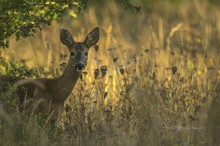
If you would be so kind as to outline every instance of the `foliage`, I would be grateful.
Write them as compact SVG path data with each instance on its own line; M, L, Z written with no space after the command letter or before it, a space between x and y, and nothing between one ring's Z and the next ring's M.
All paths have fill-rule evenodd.
M122 7L123 5L125 10L129 10L134 13L135 12L140 12L141 8L140 6L136 6L132 4L129 0L120 0L116 1L120 3L121 5L122 3Z
M8 111L12 110L10 109L11 107L16 108L18 103L18 98L16 92L16 87L13 86L14 83L20 79L30 77L30 78L35 76L36 78L37 76L36 72L34 69L30 69L25 66L22 62L16 62L6 61L5 59L1 58L0 61L0 74L1 72L0 79L0 103L1 105L2 103L7 110Z
M0 24L1 29L0 32L0 46L4 47L8 47L8 42L9 36L15 33L18 40L20 36L25 37L27 37L32 35L38 30L36 29L40 29L40 25L41 23L50 24L51 20L55 20L59 18L64 14L66 13L68 9L73 9L74 11L75 12L80 11L86 7L86 1L78 1L76 2L71 0L55 1L51 1L43 0L39 1L31 0L20 0L15 2L14 0L3 0L0 4L0 13L1 11L0 19L3 20Z
M57 20L61 19L64 15L68 13L73 16L77 16L77 12L78 13L87 8L88 0L74 0L76 1L68 0L53 1L49 0L20 0L15 2L14 0L1 0L0 3L0 39L0 47L8 47L9 43L9 37L13 34L15 33L17 41L20 37L26 37L31 36L39 29L41 29L40 24L50 24L52 20ZM141 10L140 9L140 7L133 6L129 1L130 0L120 0L120 2L126 9L130 9L132 12Z

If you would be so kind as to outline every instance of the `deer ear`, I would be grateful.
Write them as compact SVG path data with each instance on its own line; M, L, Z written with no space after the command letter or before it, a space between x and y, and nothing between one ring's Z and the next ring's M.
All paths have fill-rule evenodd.
M73 39L72 40L72 36L70 32L65 29L60 29L60 39L62 43L68 47L69 47L75 43Z
M93 46L98 42L99 38L99 34L100 32L98 27L97 27L93 29L87 36L84 42L84 43L89 49L92 45Z

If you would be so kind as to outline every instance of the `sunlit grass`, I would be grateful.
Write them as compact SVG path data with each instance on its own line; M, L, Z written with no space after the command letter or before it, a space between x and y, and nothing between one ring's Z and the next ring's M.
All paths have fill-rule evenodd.
M1 50L2 57L14 61L22 61L30 68L35 68L40 77L56 77L62 74L67 59L68 51L61 43L59 39L59 28L66 28L72 33L75 41L83 41L87 33L97 26L101 28L101 36L98 45L98 52L93 47L89 53L89 62L83 74L66 103L62 117L57 127L47 127L44 122L41 126L36 119L27 123L22 122L17 111L11 115L6 114L0 103L0 127L3 131L0 137L0 144L13 145L18 141L23 145L30 145L36 143L36 145L147 145L169 146L174 145L200 145L215 144L213 137L205 138L204 122L217 118L216 113L212 114L212 110L205 114L213 98L219 97L217 90L219 85L220 71L219 43L220 19L218 10L211 10L209 4L196 1L192 1L176 6L166 3L166 7L156 10L149 15L146 10L139 14L131 14L117 7L114 3L110 2L103 6L104 12L100 13L94 8L89 8L77 18L66 16L61 23L53 22L51 26L42 26L42 31L32 37L15 42L13 36L8 50ZM211 134L217 132L212 130L217 123L210 125L206 122L206 127ZM215 109L216 105L212 103L210 109ZM14 133L22 133L20 136Z

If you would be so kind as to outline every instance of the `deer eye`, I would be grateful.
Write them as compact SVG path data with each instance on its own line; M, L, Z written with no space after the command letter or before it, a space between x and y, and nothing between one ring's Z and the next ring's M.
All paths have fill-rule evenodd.
M86 58L88 56L88 52L86 52L85 54Z
M74 52L70 52L71 57L74 57L75 55L75 53Z

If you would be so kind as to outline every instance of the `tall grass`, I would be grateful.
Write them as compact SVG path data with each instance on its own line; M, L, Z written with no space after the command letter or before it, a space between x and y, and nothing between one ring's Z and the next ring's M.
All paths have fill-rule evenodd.
M141 14L132 14L121 9L113 2L102 3L102 8L90 7L76 18L66 16L62 22L53 22L51 26L42 26L43 30L33 37L15 42L12 36L9 50L1 50L2 57L12 61L21 60L30 68L36 68L40 77L52 77L59 76L65 67L68 51L59 41L59 28L65 28L71 31L76 41L82 41L87 33L96 26L100 26L101 34L98 46L89 52L89 59L87 67L73 92L66 102L63 114L58 126L52 128L41 122L42 116L37 117L28 122L22 119L16 108L9 113L0 105L0 145L86 145L93 146L109 145L131 146L142 145L158 146L187 145L210 146L219 144L216 129L219 125L218 106L219 102L215 102L218 97L219 93L220 61L219 52L220 23L219 10L212 7L207 3L196 0L192 1L187 0L178 5L173 5L167 2L161 7L152 11L143 10Z

